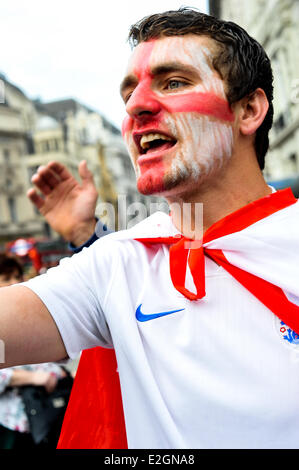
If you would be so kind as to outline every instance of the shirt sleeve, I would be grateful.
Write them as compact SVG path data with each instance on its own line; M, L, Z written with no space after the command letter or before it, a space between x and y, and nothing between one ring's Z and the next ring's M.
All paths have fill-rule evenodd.
M100 346L109 348L113 347L110 333L103 309L105 302L106 294L109 290L109 285L116 267L113 251L108 248L104 238L95 242L91 247L87 248L69 258L64 258L57 267L51 268L47 272L22 284L37 294L49 311L57 325L69 357L73 359L84 349Z

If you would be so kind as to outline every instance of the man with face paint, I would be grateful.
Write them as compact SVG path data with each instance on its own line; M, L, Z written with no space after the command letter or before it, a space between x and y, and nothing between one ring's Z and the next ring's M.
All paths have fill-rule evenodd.
M133 26L130 35L134 50L121 86L121 92L127 112L122 130L136 173L138 190L144 194L154 194L166 197L172 214L156 213L131 229L105 236L46 274L21 286L4 290L0 297L1 313L1 335L5 342L7 363L13 365L24 361L50 361L76 356L78 351L99 346L114 348L118 367L128 446L132 448L295 448L299 441L299 380L296 360L299 304L298 271L298 204L290 190L276 192L266 184L262 172L273 117L271 64L262 47L238 26L186 8L150 16ZM55 206L55 195L67 188L62 200L70 202L69 212L75 214L81 197L91 195L92 189L86 167L81 166L82 186L74 182L58 164L50 164L38 172L33 181L44 194L44 200L33 189L29 196L49 221L61 217L64 204ZM65 237L79 245L95 230L91 203L80 223L81 240L74 228L65 232ZM198 238L195 215L197 204L203 206L203 236ZM191 225L186 224L185 204L191 205ZM290 334L282 335L282 327Z
M144 42L137 46L130 63L127 76L124 80L121 89L128 116L123 123L123 134L136 169L138 190L146 195L160 193L167 197L179 194L181 198L191 186L196 192L202 182L218 172L232 155L233 149L233 131L234 115L229 106L225 94L223 81L211 66L213 43L206 37L190 35L178 37L165 37Z

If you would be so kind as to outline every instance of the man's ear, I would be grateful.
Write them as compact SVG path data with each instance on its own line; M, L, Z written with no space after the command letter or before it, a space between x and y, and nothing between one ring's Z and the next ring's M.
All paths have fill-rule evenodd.
M265 93L260 87L252 93L241 100L241 108L239 118L239 127L241 134L249 136L254 134L261 125L264 120L269 108L269 103Z

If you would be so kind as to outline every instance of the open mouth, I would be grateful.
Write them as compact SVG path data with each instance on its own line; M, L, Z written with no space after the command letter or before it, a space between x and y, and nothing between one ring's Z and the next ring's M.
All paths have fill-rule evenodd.
M135 141L141 155L150 154L157 151L163 151L168 149L172 147L176 144L176 140L166 135L158 133L151 133L147 134L143 134L135 137Z

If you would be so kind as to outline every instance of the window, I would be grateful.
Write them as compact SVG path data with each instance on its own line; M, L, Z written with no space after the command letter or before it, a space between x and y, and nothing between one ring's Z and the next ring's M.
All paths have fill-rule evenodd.
M31 134L28 134L26 137L27 152L31 155L35 153L34 142L34 141Z
M294 173L298 172L297 171L297 154L294 152L289 155L289 159L291 167L291 171Z
M278 132L284 129L286 125L285 115L282 112L275 121L274 123L274 127L276 131L277 132Z
M297 157L296 153L292 153L289 157L290 161L294 163L298 162L297 161Z
M289 85L288 68L287 51L285 47L281 47L276 50L271 59L274 78L274 108L278 117L279 122L278 124L278 128L274 128L277 132L281 131L283 127L287 125L288 116L286 111L288 110L289 106L289 102L290 98L288 92L290 84ZM283 115L283 118L280 117Z
M13 223L17 223L17 218L16 203L15 198L11 197L9 197L8 200L8 204L10 215L11 220Z
M51 229L48 223L46 221L44 224L44 232L46 237L50 238L51 236Z
M54 146L53 147L55 151L59 151L59 143L57 139L55 139L54 142Z
M5 182L6 186L6 189L11 189L13 185L12 180L10 178L6 178Z
M42 152L49 152L50 150L50 146L48 141L43 141L41 144Z
M10 161L10 150L8 149L4 149L4 154L3 152L4 158L5 163L9 163Z

